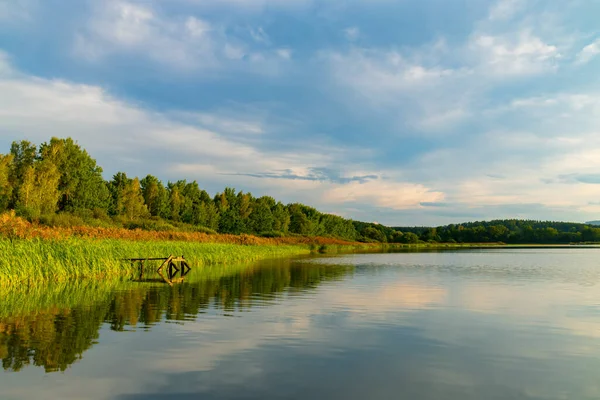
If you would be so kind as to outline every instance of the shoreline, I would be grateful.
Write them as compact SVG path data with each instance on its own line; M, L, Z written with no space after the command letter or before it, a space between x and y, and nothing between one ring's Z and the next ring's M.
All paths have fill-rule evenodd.
M0 289L24 287L32 287L53 283L74 281L103 280L122 281L134 277L139 268L124 260L130 258L165 257L172 255L184 255L193 267L201 267L255 262L267 259L292 257L317 253L326 254L365 253L400 251L476 250L495 249L561 249L600 248L600 244L515 244L493 243L420 243L416 244L336 242L327 238L291 238L300 240L295 243L255 242L263 238L249 236L243 239L247 244L236 243L200 242L173 240L141 240L81 237L74 236L66 238L52 239L35 238L29 239L0 237Z

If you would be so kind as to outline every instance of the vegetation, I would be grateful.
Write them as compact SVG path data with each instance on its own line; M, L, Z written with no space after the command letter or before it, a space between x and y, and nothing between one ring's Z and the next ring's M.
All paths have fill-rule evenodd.
M13 241L5 239L0 240L0 252L3 256L0 260L0 286L25 286L49 282L58 282L84 278L105 279L109 278L118 279L132 275L136 270L122 259L141 257L162 257L170 254L183 255L196 267L225 263L229 264L275 257L289 256L310 253L310 249L306 246L264 245L260 246L240 246L236 244L147 241L134 241L109 239L99 240L86 240L73 238L64 240L21 240Z
M337 279L352 272L352 267L331 265L326 266L302 265L295 264L289 260L277 260L257 268L246 265L218 266L195 270L188 283L173 286L144 283L86 282L53 285L42 290L36 287L28 289L16 288L4 293L0 308L0 359L5 370L19 371L28 365L43 367L46 372L63 371L82 357L84 352L93 346L98 338L100 327L106 322L114 332L136 329L148 329L164 320L186 321L197 317L204 309L215 308L230 312L240 309L248 309L261 302L260 295L270 299L286 291L309 290L328 280Z
M365 232L367 227L373 228L374 224L357 224L350 220L334 215L322 213L311 207L297 203L285 205L269 196L255 198L252 194L228 188L212 197L195 182L181 180L164 184L157 177L149 175L141 179L128 177L125 172L117 172L110 181L105 181L102 175L103 170L89 154L70 138L65 139L53 138L48 142L37 146L25 140L13 143L9 154L0 155L0 213L12 210L19 216L33 222L49 226L68 227L80 226L111 227L173 232L178 231L231 234L248 234L269 237L277 237L298 235L331 237L353 242L384 239L372 231Z
M52 138L49 142L37 146L27 141L13 142L9 154L0 155L0 215L0 237L55 239L75 237L156 241L175 240L179 241L268 245L302 244L316 246L339 246L357 242L372 243L392 243L412 246L424 243L544 243L548 244L594 242L600 241L600 228L585 224L534 221L506 220L449 225L435 228L417 227L392 228L377 224L354 221L321 212L302 203L284 204L269 196L257 197L228 187L212 197L195 182L181 180L164 184L156 176L148 175L141 179L128 177L125 172L118 172L108 181L104 180L101 168L89 154L71 139Z
M486 222L475 222L443 226L435 228L423 227L405 227L393 228L402 234L401 238L410 235L411 241L455 243L492 243L525 244L559 244L600 242L600 228L584 224L561 222L522 220L497 220Z

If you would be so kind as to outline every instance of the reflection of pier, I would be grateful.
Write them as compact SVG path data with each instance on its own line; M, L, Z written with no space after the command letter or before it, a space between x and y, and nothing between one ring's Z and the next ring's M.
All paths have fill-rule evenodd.
M170 256L166 258L132 258L126 260L131 261L132 266L139 262L139 280L143 281L145 272L146 262L157 261L163 261L156 271L159 275L167 284L171 285L174 283L178 283L182 282L191 269L184 256L178 257ZM164 272L166 272L166 277L164 273Z

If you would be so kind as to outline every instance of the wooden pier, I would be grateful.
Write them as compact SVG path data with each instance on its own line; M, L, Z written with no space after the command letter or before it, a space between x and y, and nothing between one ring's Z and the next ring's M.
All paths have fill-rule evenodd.
M133 267L138 262L139 270L139 280L142 281L144 277L145 270L147 262L162 261L162 262L156 271L161 278L168 284L172 286L175 283L183 282L186 275L190 272L191 268L183 256L177 257L170 255L169 257L163 258L130 258L125 260L132 262L131 263ZM178 273L180 277L177 277Z

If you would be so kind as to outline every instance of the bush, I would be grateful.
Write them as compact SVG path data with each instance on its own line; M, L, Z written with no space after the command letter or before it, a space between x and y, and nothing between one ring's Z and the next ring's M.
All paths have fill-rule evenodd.
M173 225L164 221L160 220L142 219L144 220L137 220L131 221L124 223L124 227L131 230L135 229L139 229L149 231L173 231L177 230Z
M259 234L260 237L271 238L278 238L285 237L287 236L283 233L278 231L271 231L267 232L263 232Z
M39 217L39 223L51 227L63 227L65 228L89 225L80 217L72 214L66 213L60 213L56 214L45 214Z

